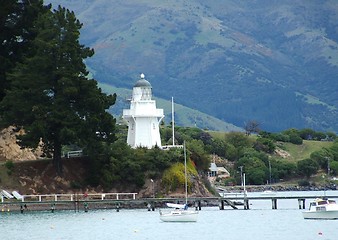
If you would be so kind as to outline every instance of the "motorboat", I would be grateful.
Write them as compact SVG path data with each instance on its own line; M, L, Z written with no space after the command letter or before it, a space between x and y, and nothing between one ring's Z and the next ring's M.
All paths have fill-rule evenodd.
M314 201L310 202L309 210L303 212L303 215L304 219L338 219L338 206L336 202L337 201L326 199L328 198L316 198Z
M188 197L187 190L187 181L186 152L185 141L184 143L184 156L185 176L185 204L166 203L167 207L171 208L171 210L165 211L159 211L160 215L160 220L164 222L196 222L198 218L198 211L194 210L188 210L187 197Z

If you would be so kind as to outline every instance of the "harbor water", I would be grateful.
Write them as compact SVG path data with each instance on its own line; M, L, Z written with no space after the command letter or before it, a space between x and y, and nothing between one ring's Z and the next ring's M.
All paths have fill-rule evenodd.
M161 222L159 218L159 209L150 212L145 209L129 210L125 209L115 210L89 210L89 212L61 211L49 212L27 211L22 214L18 212L4 212L0 213L1 240L30 239L72 240L79 239L83 240L90 239L147 239L151 240L172 239L206 239L259 240L263 239L280 240L290 239L309 240L317 239L326 240L338 240L338 220L303 220L302 210L298 209L298 200L292 200L279 200L277 210L271 210L271 201L267 200L254 201L250 202L250 210L228 208L221 210L217 207L203 207L199 214L198 222L192 223L173 223Z

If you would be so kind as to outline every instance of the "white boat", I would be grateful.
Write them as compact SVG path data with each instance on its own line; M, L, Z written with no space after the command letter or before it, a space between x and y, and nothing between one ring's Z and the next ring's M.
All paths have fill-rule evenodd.
M184 155L185 175L185 204L179 204L169 203L165 204L170 208L174 208L172 210L168 211L161 211L160 209L160 220L164 222L196 222L198 218L198 211L194 210L188 210L187 197L187 179L186 158L186 154L185 141L184 144Z
M182 209L186 208L186 204L182 204L170 203L166 203L167 207L172 208L178 209Z
M168 212L164 212L160 211L160 219L164 222L196 222L198 218L198 211L192 210L179 209L175 209Z
M310 203L309 209L308 211L304 211L303 214L304 219L338 219L338 206L334 200L329 200L326 198L318 198L316 199Z
M262 192L261 195L264 196L271 196L276 195L276 192L271 190L266 190Z

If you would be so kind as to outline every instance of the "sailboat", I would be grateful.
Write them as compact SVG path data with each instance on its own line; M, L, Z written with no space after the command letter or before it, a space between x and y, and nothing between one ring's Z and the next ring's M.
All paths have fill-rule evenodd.
M185 176L185 204L181 204L167 203L165 204L170 208L172 208L172 210L164 212L163 213L160 209L160 220L164 222L196 222L198 217L198 211L194 210L189 210L188 207L187 201L188 197L187 190L187 175L186 156L186 152L185 141L184 143L184 156Z

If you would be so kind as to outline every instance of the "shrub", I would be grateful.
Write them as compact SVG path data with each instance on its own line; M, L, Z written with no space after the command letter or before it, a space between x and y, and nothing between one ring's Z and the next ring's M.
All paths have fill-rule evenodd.
M315 160L311 159L305 159L297 162L297 166L299 174L308 178L312 175L316 173L317 172L319 168L319 164Z
M8 170L13 171L14 169L14 165L13 161L9 160L5 162L5 166Z
M10 175L12 174L14 169L14 165L13 161L8 160L7 162L6 160L5 166L7 169L7 174Z
M310 182L307 180L303 179L298 181L298 185L302 187L310 186Z
M223 183L224 183L225 186L232 186L236 185L236 179L232 177L228 177L230 178L226 178Z
M273 141L267 138L258 138L254 144L254 148L258 151L263 151L267 153L273 153L276 148L276 147Z
M291 134L289 135L290 139L290 142L294 144L301 145L303 142L303 140L299 135L295 134Z

